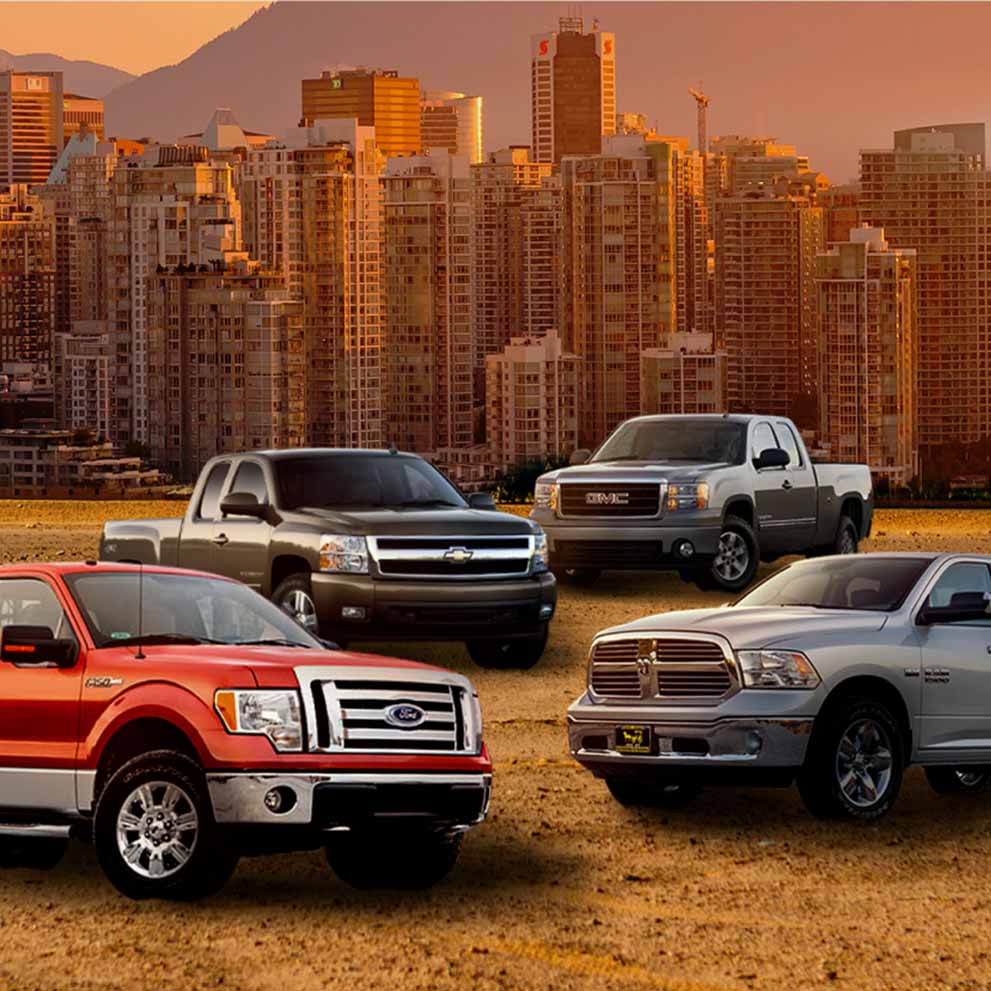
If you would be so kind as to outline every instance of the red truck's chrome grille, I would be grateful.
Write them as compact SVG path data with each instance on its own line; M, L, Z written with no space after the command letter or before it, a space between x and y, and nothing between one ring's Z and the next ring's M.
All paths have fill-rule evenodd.
M564 482L560 487L560 512L562 517L652 517L658 515L660 503L660 483L585 482L581 483Z

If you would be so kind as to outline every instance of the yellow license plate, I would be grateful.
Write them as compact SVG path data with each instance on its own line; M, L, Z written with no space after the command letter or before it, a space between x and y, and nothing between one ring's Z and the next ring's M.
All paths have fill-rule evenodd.
M621 753L634 754L651 754L651 730L650 726L634 725L624 725L616 728L616 751Z

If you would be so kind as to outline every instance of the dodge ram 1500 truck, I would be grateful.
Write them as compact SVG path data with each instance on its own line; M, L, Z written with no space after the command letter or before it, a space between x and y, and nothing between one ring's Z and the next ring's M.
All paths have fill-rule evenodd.
M466 497L425 459L392 451L319 449L276 451L217 457L204 466L183 521L168 519L106 523L100 545L100 560L184 566L235 578L266 595L308 629L344 646L355 640L464 640L475 663L493 667L531 667L542 657L556 600L555 578L548 572L545 536L537 523L497 511L490 495L476 492Z
M675 569L702 587L738 592L753 582L759 562L787 554L854 553L872 528L873 498L870 474L866 465L813 464L799 432L790 420L769 416L713 415L705 416L647 416L626 421L590 456L588 451L574 452L572 466L545 474L537 481L532 515L549 537L551 566L561 579L584 585L596 580L604 569Z
M815 815L877 819L894 805L906 765L919 763L936 792L977 792L986 788L991 772L991 557L967 554L909 553L827 558L797 562L775 573L730 607L659 614L600 632L590 647L587 690L568 710L571 753L605 782L616 799L625 804L686 798L705 781L786 785L795 779L808 809Z
M188 571L90 563L0 567L0 866L54 867L72 835L93 840L100 864L117 889L131 897L193 898L214 892L229 878L241 854L324 848L338 877L358 887L425 887L443 878L454 866L463 832L485 817L493 770L484 744L477 696L467 677L422 664L330 650L277 607L238 582Z

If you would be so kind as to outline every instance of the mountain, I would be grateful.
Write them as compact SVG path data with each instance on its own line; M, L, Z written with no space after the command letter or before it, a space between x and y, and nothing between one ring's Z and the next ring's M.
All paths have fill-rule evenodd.
M616 32L618 110L644 112L661 133L695 136L695 104L686 89L702 79L711 101L708 133L761 133L795 145L836 182L855 176L860 147L891 147L891 130L934 122L986 120L989 115L989 85L985 41L991 31L991 5L963 3L614 3L587 10L586 28L597 12L603 30ZM529 142L530 35L551 30L570 5L547 3L279 2L258 11L243 24L208 43L179 64L152 71L116 89L107 99L109 134L152 134L165 141L202 128L218 105L231 107L244 128L281 134L299 120L300 80L336 65L381 66L419 77L424 88L458 90L484 96L486 149Z
M113 89L135 79L134 75L116 68L85 60L69 60L50 53L37 53L17 55L0 48L0 70L13 69L17 71L62 71L64 91L96 98L103 98Z

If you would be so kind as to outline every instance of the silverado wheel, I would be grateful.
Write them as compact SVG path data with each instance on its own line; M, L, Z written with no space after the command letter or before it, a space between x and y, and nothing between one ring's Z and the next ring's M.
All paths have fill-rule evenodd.
M40 870L49 870L55 867L63 858L69 842L64 839L43 837L0 837L0 868L24 868Z
M274 591L272 601L305 629L315 636L319 635L319 621L312 589L311 575L305 572L298 572L285 579Z
M155 751L135 758L123 765L110 779L99 797L94 820L94 843L99 863L114 886L122 893L134 899L155 898L190 900L216 893L230 877L239 859L225 844L215 822L204 776L195 761L174 751Z
M815 725L804 765L798 776L798 788L805 805L813 815L822 818L844 816L866 821L875 820L887 813L894 804L900 789L904 765L902 733L895 717L883 703L864 697L855 697L844 701L835 709L828 711L823 722Z
M342 882L359 889L389 888L413 890L429 888L446 878L457 862L463 835L425 832L411 835L391 835L383 831L372 830L367 833L335 833L326 847L326 855L330 867Z
M560 568L556 567L552 569L556 578L563 584L579 587L588 587L594 584L601 577L602 569L590 568Z
M928 767L924 769L927 780L935 792L943 794L964 793L972 794L985 792L991 782L991 770L982 766L962 766L958 767Z
M606 777L607 788L614 799L625 807L674 806L684 804L696 797L701 791L701 786L695 782L658 779L654 780L620 777Z
M473 661L481 667L501 669L530 669L539 661L544 652L548 638L548 628L546 624L540 633L534 636L504 639L471 640L467 642L467 648Z
M738 592L750 585L756 574L760 558L758 542L754 531L746 521L734 516L727 516L720 534L717 552L712 560L698 575L696 581L700 588L730 592Z

